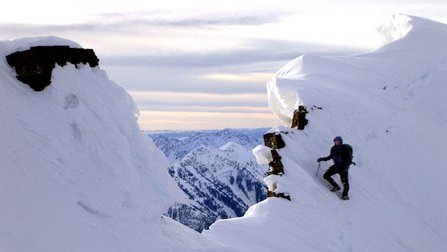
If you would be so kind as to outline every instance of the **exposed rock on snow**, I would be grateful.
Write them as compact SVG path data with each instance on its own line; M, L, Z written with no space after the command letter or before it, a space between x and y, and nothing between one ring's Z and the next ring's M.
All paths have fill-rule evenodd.
M306 115L308 112L305 106L301 105L294 111L292 121L291 128L295 128L295 127L300 130L304 130L307 124L308 124L308 120L306 119Z
M268 174L271 175L283 175L284 173L284 167L281 161L281 157L278 152L277 150L271 150L272 161L269 164L270 169L269 170Z
M280 149L285 147L285 144L282 138L280 133L276 132L272 133L268 133L264 134L263 139L264 137L264 145L272 149Z
M64 66L68 63L75 65L78 64L89 64L90 67L98 66L99 60L92 49L75 48L71 48L68 46L62 45L64 46L39 46L31 47L29 50L16 52L6 56L8 64L14 68L17 74L17 79L24 83L29 85L34 91L41 91L51 83L51 77L52 71L55 65Z
M268 197L273 197L284 198L288 200L292 200L289 194L285 192L278 190L277 182L272 182L271 178L283 176L284 174L284 168L283 164L281 160L282 159L278 151L286 147L285 143L282 138L281 132L271 132L264 134L263 139L264 137L264 142L267 147L271 148L271 157L272 161L269 164L269 170L267 174L269 176L264 180L268 186L268 191L267 193Z

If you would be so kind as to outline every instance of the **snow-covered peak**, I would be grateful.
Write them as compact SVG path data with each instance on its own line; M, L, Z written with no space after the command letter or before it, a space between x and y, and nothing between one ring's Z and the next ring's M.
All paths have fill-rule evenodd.
M249 206L265 198L266 192L263 182L263 176L267 170L265 166L257 165L249 150L261 142L263 133L268 129L263 129L231 129L197 132L152 132L154 142L171 160L172 165L169 170L171 175L175 178L181 188L190 198L189 202L178 202L168 210L167 215L200 232L207 228L218 219L223 219L240 216L244 213Z
M250 150L243 146L237 143L233 142L230 142L218 148L220 150L226 153L231 157L233 157L239 160L251 160L254 158L253 157Z
M223 151L233 148L237 148L239 146L244 147L234 142L230 142L228 143L227 143L223 145L220 147L218 148Z
M229 165L224 168L226 169L213 164L219 164L227 160L236 161L242 164L247 163L254 163L254 157L249 149L237 143L230 142L218 148L212 146L202 145L192 150L182 158L181 157L180 162L188 163L187 160L195 160L196 162L200 162L204 164L211 164L210 170L217 174L225 174L233 170L237 170L237 167L233 167ZM255 170L250 172L252 172L258 176L258 178L262 177L263 170ZM243 165L239 168L243 169L245 167Z
M167 214L172 217L199 231L205 229L217 219L224 219L242 216L248 207L265 198L266 192L265 187L262 182L263 175L266 171L265 167L257 165L249 149L237 143L231 142L219 147L201 145L188 153L170 167L170 173L177 180L179 185L194 203L186 202L174 205ZM207 134L201 134L203 137L208 138Z
M174 137L165 137L171 133L159 134L153 134L153 138L155 143L165 154L171 162L174 162L181 159L181 158L201 145L206 146L211 146L215 148L218 148L230 142L233 142L250 149L260 143L262 135L266 129L237 130L233 129L223 129L225 130L207 131L202 131L192 132L180 138L178 136Z

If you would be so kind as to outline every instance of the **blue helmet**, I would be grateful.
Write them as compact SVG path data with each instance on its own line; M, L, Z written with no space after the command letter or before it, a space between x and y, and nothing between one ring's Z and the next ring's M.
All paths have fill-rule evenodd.
M333 141L336 142L334 141L339 141L341 145L342 143L343 145L343 140L341 136L336 136Z

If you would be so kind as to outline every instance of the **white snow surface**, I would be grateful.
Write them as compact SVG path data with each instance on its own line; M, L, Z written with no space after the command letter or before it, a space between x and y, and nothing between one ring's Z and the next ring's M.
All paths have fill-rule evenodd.
M258 163L258 164L263 165L269 164L273 159L272 157L271 150L270 148L265 146L266 145L259 145L252 149L252 151L254 156L255 156Z
M265 179L270 189L275 182L278 191L290 194L293 201L276 198L270 198L251 207L244 217L218 221L203 235L227 245L237 244L244 251L447 251L447 184L445 180L447 173L444 157L447 148L447 25L420 18L396 14L392 19L379 29L388 43L374 51L359 55L331 57L303 55L295 59L279 70L267 87L270 107L286 125L290 125L292 113L300 105L307 106L309 123L303 131L280 126L270 130L281 133L287 147L279 150L285 170L285 176L270 176ZM327 156L335 135L341 135L345 142L353 146L356 165L350 168L350 201L341 201L321 178L322 172L316 177L317 166L316 158ZM322 163L322 168L326 169L332 162ZM333 176L339 184L338 176Z
M52 83L41 92L36 92L16 79L14 70L7 64L5 56L15 51L25 50L37 45L66 45L80 47L77 43L54 37L0 41L0 115L2 119L0 126L0 174L0 251L24 252L29 251L202 251L214 250L219 251L222 247L191 230L161 215L173 202L184 197L167 171L168 160L140 130L137 124L137 110L132 99L124 90L109 79L103 69L80 65L78 70L71 63L63 67L56 66L52 73Z

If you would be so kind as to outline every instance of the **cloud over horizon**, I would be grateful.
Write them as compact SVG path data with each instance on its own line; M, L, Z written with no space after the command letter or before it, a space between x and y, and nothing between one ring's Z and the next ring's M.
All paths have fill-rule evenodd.
M205 67L214 67L249 64L263 62L269 62L290 60L304 53L332 55L344 55L356 53L363 50L360 48L356 48L294 41L274 40L267 40L259 39L249 41L241 48L234 48L222 50L215 50L199 52L191 51L183 51L157 52L135 55L125 55L121 54L111 55L104 55L104 60L109 65L163 67L182 67L186 68Z
M302 54L331 55L347 55L364 52L380 45L380 40L373 30L387 17L395 11L447 21L443 0L399 0L385 1L361 0L347 1L318 0L240 1L236 0L220 1L180 1L168 0L147 2L134 0L122 1L110 1L105 5L94 1L80 0L71 9L61 2L55 3L48 0L27 3L28 8L24 11L22 2L17 0L0 11L0 35L5 39L35 36L57 36L71 39L86 47L94 49L100 59L100 65L112 79L130 91L142 113L140 121L143 128L159 129L168 128L206 128L239 127L270 126L277 123L267 107L266 84L280 67ZM33 10L44 7L38 14Z
M284 12L245 13L247 12L235 13L222 13L218 12L214 13L187 13L179 16L178 13L164 12L160 11L146 12L141 12L115 13L102 13L91 16L90 18L77 23L59 24L38 24L22 22L18 22L0 23L0 29L3 34L18 32L25 33L33 33L37 31L44 33L85 32L95 32L128 31L132 32L132 29L137 28L155 26L163 27L170 26L179 28L184 27L190 27L197 28L203 26L253 26L279 22L283 16L289 15Z

